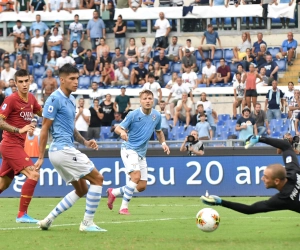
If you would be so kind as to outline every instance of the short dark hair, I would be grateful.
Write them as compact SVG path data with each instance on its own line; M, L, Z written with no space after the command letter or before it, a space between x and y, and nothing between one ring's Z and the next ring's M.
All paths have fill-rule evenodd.
M185 40L191 42L191 39L190 39Z
M8 64L10 65L10 62L9 61L5 61L4 60L3 65Z
M87 52L92 52L92 50L91 49L87 49L86 53Z
M225 58L220 58L220 62L222 59L225 63Z
M17 71L16 70L15 76L14 74L15 80L17 83L17 78L20 77L28 76L29 79L29 72L27 70L21 69ZM5 63L7 63L6 61Z
M206 57L205 62L208 61L212 62L213 61L209 58L207 58Z
M244 68L242 64L238 64L237 67L237 69L240 65L243 69Z
M73 16L76 17L76 16L79 17L79 16L80 15L76 14Z
M68 75L74 73L78 73L79 75L79 70L71 64L69 63L68 63L64 65L59 69L59 76L64 75Z
M10 79L8 80L10 81L16 81L12 78Z
M55 27L54 26L53 31L56 30L58 31L58 29L59 28Z
M241 74L242 73L238 72L237 71L236 76L239 75L241 76Z
M213 25L212 24L208 24L207 27L208 28L213 27Z
M114 49L117 50L117 49L120 50L120 49L121 48L117 47Z
M99 100L98 99L94 99L93 102L94 104L95 101L99 102Z

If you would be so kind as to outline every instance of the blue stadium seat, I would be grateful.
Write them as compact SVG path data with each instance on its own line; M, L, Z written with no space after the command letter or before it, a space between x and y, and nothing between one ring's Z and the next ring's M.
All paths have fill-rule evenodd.
M131 72L132 69L136 67L138 67L138 63L130 63L128 67L130 72Z
M45 71L45 67L43 66L38 67L40 68L34 68L33 71L34 77L37 78L43 76L43 75Z
M14 62L16 59L16 55L14 54L10 54L9 56L9 60L10 62Z
M232 120L230 119L225 121L225 125L229 127L234 126L236 126L237 120Z
M222 132L229 132L229 128L226 126L217 126L216 128L216 132L215 132L217 136L220 136Z
M218 126L223 126L224 125L224 121L222 120L218 120L217 125Z
M92 52L92 54L96 59L97 57L97 53L96 52Z
M280 127L283 126L283 120L281 119L271 119L270 124L270 126L276 127Z
M109 55L112 59L115 55L115 52L110 52Z
M216 49L215 52L214 56L214 60L221 60L219 59L223 58L224 53L223 49Z
M47 54L44 54L42 57L42 65L44 65L47 59Z
M32 75L33 71L33 65L28 65L28 70L30 75Z
M281 138L281 133L276 131L277 132L273 132L271 135L271 137L276 138Z
M100 81L101 76L94 76L91 78L91 82L95 82L99 83Z
M237 65L239 65L235 63L234 65L232 62L228 62L227 64L230 68L230 71L234 73L234 75L237 71Z
M198 73L199 71L201 74L202 70L202 61L198 60L197 59L196 64L198 69Z
M287 63L285 59L280 59L282 60L276 60L276 62L279 68L279 71L286 71L287 67Z
M163 76L163 80L165 84L165 85L172 79L172 75L170 74L164 74Z
M179 63L174 63L172 66L172 72L175 72L180 73L181 68L182 64L178 62Z
M144 63L144 67L148 70L149 64L150 63ZM170 64L169 63L169 65L170 65Z
M224 57L226 61L232 61L230 60L234 57L233 50L231 49L224 49Z
M275 57L276 59L276 53L277 55L280 51L280 47L275 47L271 48L273 47L270 48L269 46L268 50L274 59Z
M221 114L219 115L218 116L218 120L221 121L221 120L225 122L225 121L230 120L230 114Z
M207 57L208 59L210 55L210 51L203 51L204 57L205 58L202 58L198 50L195 51L196 60L199 60L204 61Z
M287 113L281 113L281 117L282 119L287 118Z
M58 87L60 87L60 78L57 76L55 76L56 82L57 80Z
M36 82L38 86L39 89L43 88L42 87L42 85L43 79L39 77L40 78L37 78Z
M89 76L80 76L78 80L78 88L81 89L88 89L90 86L90 81L91 83L90 78Z

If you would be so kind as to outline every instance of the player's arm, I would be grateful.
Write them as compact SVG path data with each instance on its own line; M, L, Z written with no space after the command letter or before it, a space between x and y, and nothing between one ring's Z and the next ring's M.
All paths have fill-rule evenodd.
M121 138L126 141L128 140L128 137L126 131L119 125L117 125L114 131L116 134L120 135Z
M79 143L83 145L85 145L86 141L87 142L84 137L83 138L79 132L78 132L76 128L74 130L74 140Z
M165 151L168 155L170 154L170 150L165 141L165 138L162 130L156 130L156 135L158 140L161 144L163 149L164 149L164 153Z
M44 156L45 151L48 139L48 135L50 127L52 126L53 120L49 119L44 117L43 119L42 126L40 133L39 150L39 155L38 160L35 165L37 169L39 169L43 162ZM40 165L36 165L39 161Z
M7 131L8 132L21 134L26 132L30 130L31 128L33 131L34 127L32 124L26 125L26 126L22 128L18 128L10 125L7 123L3 117L4 116L0 116L0 129L3 130Z

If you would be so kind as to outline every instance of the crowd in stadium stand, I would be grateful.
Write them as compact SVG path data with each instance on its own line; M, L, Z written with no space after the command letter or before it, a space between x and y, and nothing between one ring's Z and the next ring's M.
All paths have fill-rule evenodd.
M19 69L28 69L31 75L30 91L36 93L38 89L42 90L41 101L45 102L48 97L59 86L58 69L68 62L80 69L79 88L87 89L91 87L90 98L91 109L84 109L84 100L80 99L75 125L84 137L98 139L101 132L102 139L116 139L117 135L113 133L115 125L121 122L130 110L130 99L125 93L127 87L150 89L154 94L155 101L154 108L158 105L164 119L163 127L167 139L183 139L194 127L198 132L198 136L202 140L220 137L227 138L244 129L241 120L251 118L250 122L257 125L253 131L259 134L274 132L275 125L269 122L273 119L280 119L285 105L289 108L288 117L297 122L299 91L292 92L293 83L290 83L290 93L282 93L277 87L278 73L287 64L292 66L298 44L290 31L279 49L268 48L262 33L257 32L257 41L253 42L248 32L243 32L239 43L223 50L218 30L224 30L224 18L216 19L216 28L211 24L206 25L206 19L198 19L193 23L188 19L184 20L183 30L190 31L198 24L206 28L199 43L188 38L185 44L179 44L176 36L169 37L170 31L176 29L173 21L166 19L162 11L152 28L155 32L154 44L149 44L144 36L140 38L140 46L136 46L135 38L128 37L126 20L125 22L120 14L113 22L114 8L131 8L134 12L143 5L153 8L154 0L129 1L125 0L108 1L104 4L99 1L72 0L48 1L48 5L42 0L37 1L19 0L15 3L9 0L0 2L1 11L50 11L54 12L67 11L71 13L76 9L95 9L85 29L78 15L74 15L74 21L70 24L66 35L60 24L60 20L55 20L53 27L48 27L38 13L28 32L21 20L17 20L10 35L14 37L14 54L9 54L6 50L0 49L1 69L1 86L6 96L16 91L13 80L14 73ZM232 120L218 116L203 92L198 103L194 100L192 92L195 88L211 86L233 86L234 99ZM256 101L257 95L256 86L273 86L266 96L265 110L261 110L261 105ZM264 13L262 18L253 19L255 24L265 28L267 17L267 5L277 2L264 0L253 3L263 5ZM112 102L109 93L103 101L102 88L120 88L121 94ZM106 29L113 30L115 37L114 48L110 48L106 42ZM159 6L183 6L183 1L161 1ZM99 16L100 7L109 12L109 21L105 23ZM216 1L195 1L194 5L221 5ZM166 101L162 100L161 88L170 89L170 94ZM83 39L89 40L91 49L82 47ZM282 27L288 27L289 19L282 18ZM243 110L242 116L238 118L237 109L241 105ZM230 1L226 4L240 5L240 1ZM65 38L70 44L66 47L62 46ZM182 131L173 132L182 123ZM106 128L107 132L100 131L100 125ZM141 21L135 21L137 31ZM289 124L298 133L298 128ZM221 132L219 127L227 127ZM249 27L249 18L245 19ZM231 20L232 29L235 21ZM171 109L165 109L167 104ZM252 115L249 111L253 107Z

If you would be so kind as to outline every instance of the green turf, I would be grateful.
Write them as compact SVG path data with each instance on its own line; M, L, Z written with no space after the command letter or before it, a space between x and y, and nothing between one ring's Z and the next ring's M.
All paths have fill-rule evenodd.
M197 228L195 222L195 215L200 209L205 207L198 198L135 198L131 201L130 208L131 216L120 216L117 212L122 198L117 199L114 210L110 211L106 206L106 199L102 199L100 207L95 218L95 223L109 231L105 233L85 233L79 232L79 224L83 215L85 203L84 198L74 205L71 209L58 217L49 231L40 231L35 225L14 223L18 205L18 199L8 199L0 198L0 250L15 249L54 249L80 249L84 250L95 249L154 249L179 249L188 250L192 249L209 250L220 250L224 249L239 250L300 249L300 216L294 212L284 211L248 216L220 207L215 207L221 217L220 227L214 233L204 233ZM38 219L44 218L61 199L55 199L35 198L31 204L29 214ZM229 198L229 200L247 203L249 204L263 198Z

